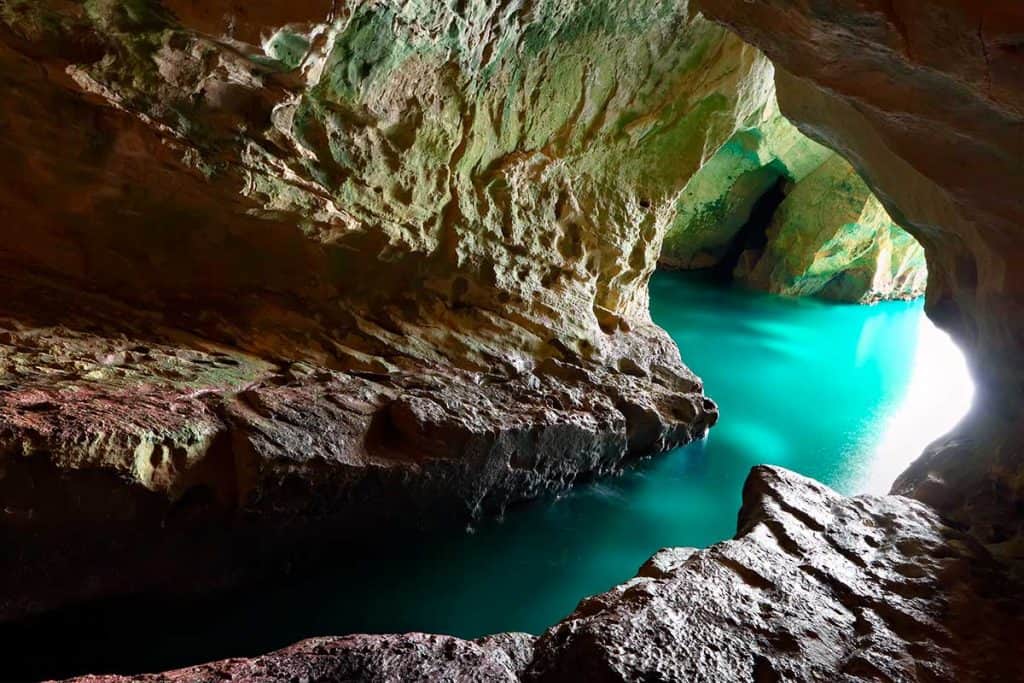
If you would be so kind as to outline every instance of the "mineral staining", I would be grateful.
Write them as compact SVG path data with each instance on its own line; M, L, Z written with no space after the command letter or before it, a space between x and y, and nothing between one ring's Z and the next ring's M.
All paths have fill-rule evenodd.
M742 280L773 292L794 295L819 295L827 298L851 301L871 301L887 298L914 298L923 294L927 276L923 247L892 220L855 171L840 157L834 155L796 185L779 207L768 230L768 242L762 254L751 254L749 271L739 273Z
M661 260L666 266L680 268L709 268L721 265L731 250L743 250L733 275L753 287L781 294L861 302L914 298L923 294L927 275L923 248L892 219L849 164L833 152L804 136L779 113L773 99L756 126L736 132L691 179L678 199L676 216L666 235ZM762 244L744 250L745 230L757 202L779 183L787 195L773 215Z

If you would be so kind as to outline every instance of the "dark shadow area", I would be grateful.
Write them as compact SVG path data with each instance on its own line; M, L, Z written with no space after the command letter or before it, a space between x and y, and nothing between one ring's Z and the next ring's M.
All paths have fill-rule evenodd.
M761 251L767 244L767 231L771 224L774 214L786 197L785 187L788 181L783 175L757 200L751 210L749 218L740 230L719 262L711 270L713 277L720 282L730 282L733 278L733 274L743 253L748 250Z

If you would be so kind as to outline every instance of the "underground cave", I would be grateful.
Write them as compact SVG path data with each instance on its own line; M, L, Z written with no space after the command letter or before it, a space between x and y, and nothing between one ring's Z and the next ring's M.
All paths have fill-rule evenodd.
M3 156L0 327L0 637L8 648L0 678L107 681L1024 680L1014 635L1024 623L1022 581L1021 359L1024 322L1016 260L1024 255L1024 6L1012 1L468 0L243 2L239 0L0 0Z

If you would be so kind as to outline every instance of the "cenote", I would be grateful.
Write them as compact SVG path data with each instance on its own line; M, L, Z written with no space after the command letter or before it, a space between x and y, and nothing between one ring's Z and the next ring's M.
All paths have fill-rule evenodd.
M57 630L64 639L59 663L42 658L28 665L36 674L157 670L231 656L251 656L312 636L358 632L426 631L469 637L504 631L539 632L571 611L580 598L603 591L631 577L643 559L665 546L707 546L732 536L744 477L755 463L778 464L817 479L845 493L882 492L928 442L949 429L969 408L973 388L959 350L924 317L921 301L859 306L777 297L710 282L698 275L658 272L650 285L652 315L677 341L686 362L704 379L707 392L720 404L721 420L704 440L653 459L617 478L580 487L561 497L527 504L472 530L383 539L348 559L345 553L317 572L260 588L258 601L243 592L197 605L162 608L87 608L21 633L30 640Z

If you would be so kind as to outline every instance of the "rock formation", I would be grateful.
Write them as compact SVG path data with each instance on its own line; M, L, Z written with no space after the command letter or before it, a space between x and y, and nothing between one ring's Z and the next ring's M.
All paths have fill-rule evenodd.
M815 295L831 299L860 302L871 302L884 299L910 299L923 295L928 273L923 248L892 220L855 171L840 157L833 155L794 186L777 208L767 229L765 247L742 253L736 274L741 281L775 293L798 296Z
M660 262L670 268L734 270L734 277L748 285L778 294L821 297L856 302L916 298L924 293L927 272L923 249L892 220L851 166L834 152L804 136L779 113L774 99L770 100L756 125L735 133L690 180L677 201L677 213L665 236Z
M358 635L336 638L314 638L258 658L229 660L158 674L135 676L85 676L74 680L84 683L125 683L132 681L151 683L203 683L221 681L257 682L296 681L323 682L348 681L420 681L424 683L442 681L511 682L520 680L519 675L532 656L533 637L527 634L503 634L474 641L467 641L452 637L413 633L381 636Z
M833 154L830 150L803 135L779 113L774 94L754 126L739 131L723 144L689 181L679 197L676 215L665 236L660 263L673 268L698 269L718 266L731 250L745 225L749 222L756 204L771 188L781 182L795 183L801 180Z
M976 539L947 525L929 506L898 496L843 497L817 483L779 468L755 467L746 482L736 538L704 550L677 548L662 550L642 566L637 577L604 594L583 600L574 612L535 640L523 634L504 634L475 642L418 634L315 639L254 660L230 660L143 678L151 681L240 680L355 680L692 681L864 680L1011 681L1024 677L1024 662L1012 655L1024 618L1019 609L1024 589ZM122 680L116 677L86 677L93 683Z
M694 439L716 421L716 409L647 312L646 282L695 175L727 140L742 141L771 111L773 69L762 54L680 2L605 0L248 3L241 0L0 0L0 149L0 231L0 533L0 619L13 619L78 600L138 590L201 590L274 568L273 555L387 520L468 519ZM536 641L508 634L473 643L440 636L361 636L308 642L252 662L224 662L164 678L370 676L551 680L711 676L761 678L1020 679L1012 637L1019 631L1021 588L989 551L1019 559L1023 514L1024 281L1015 268L1024 217L1024 7L1015 1L699 0L698 5L772 58L781 109L804 133L850 160L889 215L921 241L929 261L928 311L967 348L980 387L975 415L901 477L895 488L935 507L898 497L846 499L780 470L757 469L748 484L738 539L706 550L662 552L630 583L590 600ZM826 291L839 271L818 253L849 244L824 228L812 238L799 230L818 188L857 183L839 161L809 168L777 215L775 239L814 248L814 261L794 263L768 249L745 273ZM881 232L838 294L876 290L874 268L905 285L893 235ZM726 195L741 214L769 176L739 169ZM841 226L889 224L873 206L852 210Z
M268 548L328 529L345 530L355 518L434 519L466 519L625 465L703 434L718 413L667 337L648 317L646 287L679 194L692 175L734 131L751 125L771 97L771 67L761 54L680 3L556 0L531 6L488 2L260 3L135 0L0 1L0 77L9 96L0 108L3 212L0 458L4 532L12 538L0 569L20 591L0 596L0 617L8 618L108 592L227 583L235 574L207 571L249 548ZM244 553L233 569L248 572L262 562ZM186 552L198 559L187 567L167 560Z

